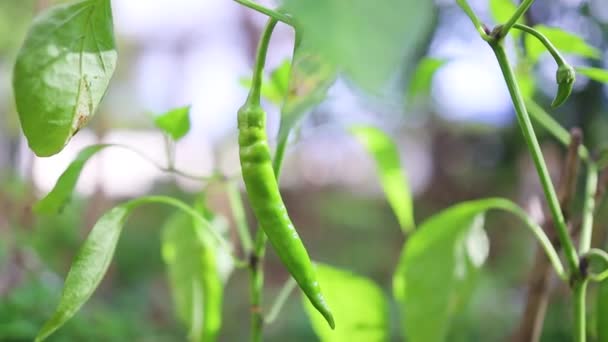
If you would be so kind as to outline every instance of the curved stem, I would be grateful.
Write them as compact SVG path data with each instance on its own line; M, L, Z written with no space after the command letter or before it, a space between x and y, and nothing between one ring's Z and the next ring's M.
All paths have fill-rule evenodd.
M456 2L467 15L471 21L482 38L487 41L491 38L487 33L484 26L479 19L470 6L467 0L457 0Z
M292 18L288 15L269 8L263 6L250 0L233 0L236 2L244 6L266 15L278 21L280 21L290 26L294 27L294 23Z
M579 247L579 253L583 254L589 251L591 247L592 234L595 209L595 198L598 182L598 172L597 168L593 163L589 163L587 167L587 177L585 189L585 197L583 209L583 216L581 228Z
M534 0L523 0L509 20L502 26L500 33L500 37L505 37L511 29L516 23L528 10L534 2Z
M538 31L533 28L526 25L516 23L512 27L530 34L536 38L544 45L548 52L552 55L558 66L560 65L567 64L563 57L551 42L548 38Z
M589 266L588 274L588 278L596 282L601 282L608 279L608 252L595 248L591 248L581 257L585 259L590 263L593 259L598 260L605 265L606 269L599 273L595 273L591 271Z
M277 23L276 19L270 17L262 34L258 47L257 52L253 73L251 88L246 102L251 105L260 105L261 88L263 77L263 72L270 40L275 27Z
M579 262L576 250L567 230L566 224L558 199L555 189L553 185L548 171L543 156L520 91L508 59L504 48L501 42L491 42L490 44L495 54L503 74L513 102L518 121L528 148L531 154L549 207L551 212L561 245L563 246L570 272L573 273L577 272Z

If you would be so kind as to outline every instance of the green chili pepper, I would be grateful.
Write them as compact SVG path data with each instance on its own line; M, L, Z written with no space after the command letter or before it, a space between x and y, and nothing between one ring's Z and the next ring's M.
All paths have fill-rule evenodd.
M248 99L238 112L239 150L242 173L250 203L258 222L268 237L277 254L288 270L312 304L324 317L333 329L335 325L332 313L322 294L313 265L305 247L288 215L286 208L280 194L277 180L274 172L270 150L267 140L266 129L266 115L260 104L260 93L262 74L268 43L273 29L277 21L271 18L259 45L253 80Z

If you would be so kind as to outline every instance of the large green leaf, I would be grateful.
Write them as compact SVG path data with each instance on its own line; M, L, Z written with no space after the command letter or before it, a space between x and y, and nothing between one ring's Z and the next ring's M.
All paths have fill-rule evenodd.
M325 99L328 89L334 82L336 78L336 68L311 48L309 41L305 38L301 40L297 37L298 41L294 52L289 75L288 85L284 93L284 100L281 111L281 121L279 131L279 140L286 140L291 130L306 113L308 111ZM282 79L276 74L272 79ZM278 83L278 81L273 81L273 83Z
M69 320L90 297L101 281L109 266L125 221L133 206L127 203L114 208L102 216L94 226L77 256L66 278L61 300L52 318L47 321L38 334L36 341L42 341Z
M534 26L534 28L549 39L558 50L563 53L576 55L578 56L596 59L600 57L600 51L586 43L582 38L576 35L558 28L541 25ZM527 34L525 38L525 44L527 52L531 62L535 63L543 53L547 52L545 46L532 35Z
M586 67L576 67L576 72L581 74L595 81L608 84L608 70L598 68Z
M114 253L119 238L128 215L136 208L142 205L152 203L159 203L168 205L178 208L198 221L202 228L219 242L224 242L220 245L224 248L230 248L216 232L212 231L209 223L200 213L181 201L169 197L159 196L149 196L136 199L115 207L102 216L94 226L80 250L73 263L66 279L60 302L54 314L44 325L38 334L36 341L42 341L67 322L82 306L90 297L101 281L108 268Z
M90 146L82 150L62 174L51 191L43 198L36 203L34 207L35 212L42 214L53 215L58 213L69 200L71 197L79 177L86 163L98 152L112 145L104 144Z
M190 341L215 341L220 330L223 298L223 283L220 275L216 258L217 246L207 231L203 229L199 222L183 212L177 212L167 221L163 230L162 247L163 259L167 265L170 283L177 314L182 323L190 328Z
M177 141L184 137L190 131L190 105L185 107L175 108L154 118L155 125L172 139L172 140Z
M389 327L388 304L383 292L375 283L368 279L327 265L317 264L317 277L323 284L325 298L331 306L337 321L335 330L330 329L324 319L312 305L309 300L303 297L303 302L309 318L316 333L323 342L339 342L348 341L355 342L359 341L364 342L389 341Z
M37 18L32 25L18 56L14 70L13 83L17 108L22 127L31 149L39 156L49 156L60 152L74 134L91 119L104 95L116 66L117 55L113 32L113 24L110 0L84 0L52 7Z
M392 208L404 232L411 232L415 226L412 196L407 176L401 166L399 152L395 143L389 136L377 128L369 126L351 126L350 131L366 149L375 160L381 183L388 201Z
M282 0L283 8L294 17L303 38L309 41L311 47L325 59L340 69L348 78L367 91L376 92L383 90L388 81L395 78L404 62L410 62L433 27L435 11L434 1L406 0L390 0L378 1L356 0L347 1L339 0Z
M491 209L505 210L520 218L542 244L560 275L565 274L555 249L547 250L551 243L543 232L542 228L532 221L524 211L515 204L505 199L497 198L466 202L451 207L427 219L407 242L402 252L398 266L394 276L394 294L400 305L404 314L403 326L408 340L414 342L432 342L445 340L452 316L460 309L467 299L479 267L483 264L488 252L488 242L482 227L484 213Z

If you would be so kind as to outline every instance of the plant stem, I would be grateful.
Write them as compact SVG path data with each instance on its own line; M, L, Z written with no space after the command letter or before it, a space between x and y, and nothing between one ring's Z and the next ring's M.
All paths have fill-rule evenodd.
M467 15L470 19L475 27L475 28L483 39L487 41L490 37L486 31L484 26L479 19L470 6L467 0L456 0L457 3Z
M583 280L576 282L573 288L574 312L574 325L575 329L574 334L574 341L579 342L586 342L586 294L587 280Z
M579 253L584 254L588 252L591 247L592 234L595 209L595 198L598 182L598 171L594 163L589 163L587 167L587 177L585 189L585 196L583 210L583 216L581 228L581 233L579 245Z
M569 267L570 272L574 273L578 271L578 256L567 229L565 220L543 156L520 91L511 67L502 42L498 40L489 43L495 54L503 74L512 99L519 124L538 173L545 196L553 218L560 242L563 247Z
M551 54L558 65L567 64L563 57L547 37L535 29L526 25L515 23L513 27L520 30L532 35L542 43L550 54Z
M294 23L292 18L288 15L269 8L263 6L253 1L249 0L233 0L236 2L244 6L266 15L278 21L280 21L290 26L294 27Z
M274 303L270 311L265 319L265 324L270 324L274 322L278 316L282 308L289 297L289 296L297 286L297 282L291 277L290 277L285 283L278 294Z
M253 243L245 215L241 194L239 187L234 181L227 184L227 190L230 204L235 221L237 230L243 251L244 255L249 255L251 252L253 247Z
M523 0L515 12L511 17L502 27L500 33L500 37L505 37L518 20L525 14L534 2L534 0Z

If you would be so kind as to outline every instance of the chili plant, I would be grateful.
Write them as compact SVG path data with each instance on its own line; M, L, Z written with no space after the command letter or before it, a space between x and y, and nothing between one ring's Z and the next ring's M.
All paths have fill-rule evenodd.
M236 115L241 171L247 197L259 226L254 235L246 217L238 181L217 173L207 176L193 175L174 167L172 144L190 131L189 107L177 108L155 118L155 125L167 136L167 164L155 164L160 170L207 184L220 183L229 197L240 243L237 248L224 237L224 219L208 209L202 197L192 205L167 196L146 196L122 203L105 213L91 230L66 277L62 297L53 316L44 324L35 340L42 341L70 320L92 295L106 273L128 216L142 205L163 204L179 210L168 220L161 240L178 318L188 327L190 341L215 341L220 333L224 284L228 272L217 263L221 255L228 255L235 269L249 271L250 280L251 341L262 341L264 325L274 322L288 296L298 286L303 294L303 303L316 333L323 341L382 341L390 339L387 298L380 287L367 278L327 265L313 262L281 198L279 183L282 163L290 135L306 113L321 102L338 76L342 74L372 92L390 75L392 64L380 65L371 73L366 66L370 55L346 56L317 31L317 24L299 2L286 0L280 9L271 9L247 0L235 1L269 17L259 43L248 97ZM494 52L513 102L517 119L540 179L559 245L519 206L505 198L491 198L459 203L417 224L407 177L401 168L398 148L390 136L376 127L359 125L345 129L370 153L376 163L380 182L405 236L409 235L393 278L394 296L402 309L405 336L412 341L440 341L446 338L452 316L466 296L464 289L487 258L487 251L476 252L469 247L487 240L483 229L484 215L492 209L512 213L538 242L556 275L570 288L573 298L574 332L577 342L586 340L586 290L589 283L608 279L608 253L590 246L597 201L602 198L598 188L598 174L606 165L605 160L595 158L582 144L579 132L569 133L531 99L534 86L525 68L535 64L545 49L555 59L557 91L552 107L561 106L571 95L577 72L606 83L608 74L605 70L571 66L559 51L594 58L598 53L578 37L555 28L527 26L523 18L534 1L525 0L517 7L507 0L491 0L491 7L499 25L491 29L482 23L465 0L457 0L481 37ZM14 70L15 99L22 128L32 151L39 156L50 156L60 152L94 115L110 83L118 59L110 0L81 0L53 6L35 19L19 53ZM574 165L582 159L587 171L578 248L565 215L568 204L554 189L532 123L533 118L570 149ZM152 162L148 157L126 145L104 144L84 148L60 177L52 190L34 206L39 214L55 215L68 201L84 166L91 157L108 148L124 148ZM269 80L264 80L265 57L276 24L292 26L296 36L292 60L273 71ZM291 276L269 310L263 310L264 258L268 240ZM444 62L428 58L421 62L411 82L410 100L430 86L431 76ZM275 151L270 149L261 97L281 106L281 120ZM514 35L520 63L515 73L505 50L505 39ZM370 36L369 42L425 31L423 27L407 25L387 37ZM433 4L403 0L401 6L416 6L423 18ZM388 5L379 18L400 22L400 12ZM330 13L330 3L317 2L320 13ZM396 63L398 55L389 50L386 59ZM363 24L346 20L341 29ZM566 262L562 265L561 248Z

